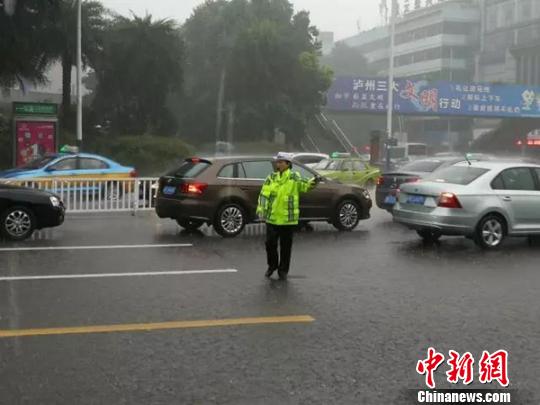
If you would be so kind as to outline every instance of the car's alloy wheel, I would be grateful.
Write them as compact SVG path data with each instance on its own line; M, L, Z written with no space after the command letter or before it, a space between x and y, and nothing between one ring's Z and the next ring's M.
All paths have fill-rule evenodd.
M350 200L346 200L339 204L337 209L336 216L334 220L334 225L337 229L345 231L350 231L354 229L358 224L360 219L360 213L359 205L354 201Z
M505 224L499 217L494 215L490 215L483 219L479 224L477 228L476 236L475 240L477 244L481 247L485 249L495 249L499 247L502 243L505 237Z
M33 213L28 209L24 207L15 207L7 210L2 216L2 234L9 239L17 241L27 239L33 232L35 228L35 222Z
M243 208L237 204L232 203L223 205L219 210L214 225L216 232L223 237L234 237L241 233L246 224L245 214Z

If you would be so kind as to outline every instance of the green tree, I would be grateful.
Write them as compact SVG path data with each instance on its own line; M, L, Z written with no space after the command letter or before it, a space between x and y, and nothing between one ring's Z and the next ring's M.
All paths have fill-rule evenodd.
M93 106L102 121L110 121L112 131L127 134L151 134L157 132L170 134L175 131L175 119L166 107L171 92L181 93L183 74L183 44L176 24L170 20L153 20L149 14L144 17L133 16L133 18L117 17L104 36L103 47L95 65L95 72L97 83Z
M349 46L342 42L338 42L335 46L330 55L326 55L321 62L332 69L333 73L337 76L370 76L377 73L370 67L367 59L361 51L355 48Z
M18 0L12 16L4 12L4 1L0 0L0 87L8 88L18 83L23 89L27 81L34 84L42 84L46 82L45 71L54 57L50 39L53 32L53 27L51 23L55 19L60 7L60 0Z
M59 9L54 19L53 27L49 35L49 39L55 58L61 62L62 68L62 113L65 117L70 113L71 102L72 68L76 65L77 35L77 10L76 3L71 0L61 0ZM100 1L87 1L82 2L81 26L82 28L82 54L83 64L92 66L102 46L103 39L103 35L108 23L106 16L106 11Z
M224 105L235 110L235 136L252 139L272 138L275 129L280 129L288 135L290 142L298 141L303 134L307 118L318 110L323 101L322 93L330 86L330 72L319 65L320 46L316 39L318 32L310 23L309 14L305 12L295 13L292 4L286 0L234 0L230 1L208 1L197 9L183 27L187 50L186 81L186 127L198 137L213 139L216 123L216 107L222 73L226 72Z

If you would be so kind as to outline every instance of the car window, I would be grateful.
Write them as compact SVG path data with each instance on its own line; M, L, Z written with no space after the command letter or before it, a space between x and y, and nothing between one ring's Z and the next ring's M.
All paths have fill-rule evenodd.
M354 166L352 161L348 160L343 163L342 168L341 170L346 171L352 171L354 170Z
M316 165L314 167L315 170L323 170L334 171L339 170L340 165L340 161L338 160L324 159Z
M81 159L80 160L80 169L85 170L89 170L108 169L109 165L105 162L101 160L93 158L83 158Z
M492 189L497 190L504 190L505 188L503 179L501 174L500 174L492 181L491 185Z
M535 171L538 179L540 182L540 168L536 168Z
M220 171L218 175L218 177L223 178L234 178L243 177L243 172L241 176L239 176L238 169L239 165L236 163L232 164L229 164L223 167Z
M77 159L75 158L66 158L52 165L51 168L52 169L56 171L72 170L76 170L77 168Z
M514 168L503 171L501 174L502 181L504 185L504 190L526 190L524 191L536 190L536 186L534 178L532 172L529 168Z
M366 168L365 164L361 161L353 161L353 170L356 171L364 171Z
M439 170L429 177L431 181L454 184L463 185L467 185L471 183L489 171L489 169L485 169L481 168L465 166L451 166L446 168Z
M274 170L271 161L250 161L242 163L245 173L245 177L249 179L266 179Z
M205 170L212 164L208 163L210 162L191 159L187 159L189 160L184 161L180 167L173 171L170 175L179 178L194 178L200 174Z
M293 166L293 171L298 172L301 176L302 178L306 179L310 179L314 177L314 174L310 171L303 167L298 165L294 165L296 166Z
M234 165L232 164L231 164L224 166L220 171L217 177L224 178L233 178L234 176Z
M25 165L21 166L22 169L26 169L31 170L39 169L45 166L51 162L57 159L57 156L44 156L46 157L41 157L34 160L33 160Z
M416 161L408 164L402 167L401 170L407 172L422 172L429 173L434 171L443 165L443 161L439 160L419 160L421 161Z

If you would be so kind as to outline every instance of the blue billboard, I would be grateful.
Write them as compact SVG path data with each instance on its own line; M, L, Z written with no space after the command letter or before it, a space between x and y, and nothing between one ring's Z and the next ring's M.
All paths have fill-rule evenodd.
M510 117L515 118L540 118L540 87L517 85L483 84L465 84L449 82L431 82L420 80L411 80L401 79L394 82L394 111L398 114L410 115L463 116L494 118ZM370 113L386 113L388 102L388 79L337 77L327 94L327 106L328 110Z

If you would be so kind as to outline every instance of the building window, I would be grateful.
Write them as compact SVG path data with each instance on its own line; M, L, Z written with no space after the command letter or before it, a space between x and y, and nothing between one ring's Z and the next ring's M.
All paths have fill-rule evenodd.
M486 16L486 28L487 32L495 30L497 28L498 12L498 7L491 7L487 9Z
M518 3L518 20L522 21L526 21L532 18L533 14L532 4L532 0L522 0L522 1Z

